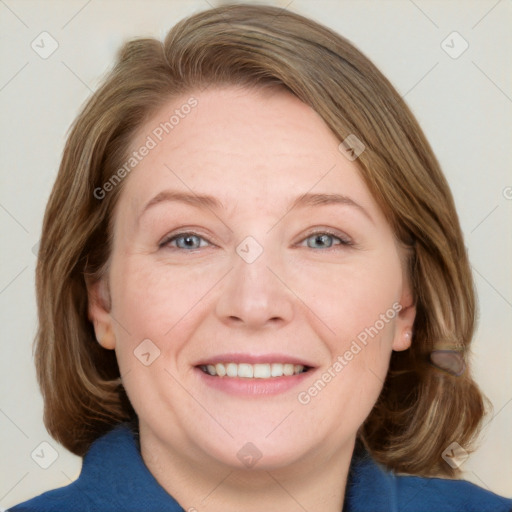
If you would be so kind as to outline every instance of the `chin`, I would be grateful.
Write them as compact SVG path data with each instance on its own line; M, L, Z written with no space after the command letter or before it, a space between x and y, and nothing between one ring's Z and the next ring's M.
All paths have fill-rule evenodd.
M297 450L298 444L298 440L291 438L286 439L282 437L271 441L266 440L246 441L242 442L235 440L231 440L228 442L222 442L218 441L213 444L210 442L203 448L209 455L213 459L218 463L231 468L237 471L272 471L292 466L300 461L303 455L302 450ZM248 434L247 438L252 439Z

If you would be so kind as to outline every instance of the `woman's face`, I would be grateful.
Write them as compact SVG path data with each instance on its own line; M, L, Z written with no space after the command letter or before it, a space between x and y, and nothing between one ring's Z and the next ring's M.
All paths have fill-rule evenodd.
M284 91L264 92L231 87L209 89L173 100L141 129L132 147L140 161L126 178L115 214L114 238L108 282L111 301L110 312L101 304L101 285L90 288L90 314L103 347L115 349L124 386L140 420L141 439L185 459L241 467L278 468L316 456L324 460L351 448L358 428L370 412L382 388L392 350L406 350L415 312L393 232L358 172L357 164L338 148L339 142L319 116L294 96Z

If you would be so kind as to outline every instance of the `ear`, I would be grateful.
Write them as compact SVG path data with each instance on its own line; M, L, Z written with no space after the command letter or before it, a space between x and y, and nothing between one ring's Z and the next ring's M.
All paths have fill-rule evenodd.
M88 318L93 323L95 332L96 338L100 345L106 349L114 349L116 344L113 328L112 318L110 314L110 294L108 288L108 283L103 278L93 283L86 283L88 298Z
M400 303L402 307L398 313L395 326L395 337L393 343L392 350L399 351L407 350L411 345L414 321L416 316L416 308L412 294L408 288L407 288L401 298Z

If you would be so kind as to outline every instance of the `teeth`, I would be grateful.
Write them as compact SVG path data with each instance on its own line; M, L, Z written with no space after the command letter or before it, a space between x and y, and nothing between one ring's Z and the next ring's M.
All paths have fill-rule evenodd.
M231 363L230 363L226 365L226 374L230 377L237 377L238 373L238 368L237 364Z
M215 365L216 374L222 377L226 375L226 369L224 365L222 364L219 364Z
M285 376L290 376L294 374L294 365L292 364L284 364L283 367L283 372Z
M253 366L249 364L242 363L238 365L238 376L244 378L253 378L254 372Z
M234 363L217 363L219 364L202 366L201 369L211 376L249 378L258 378L262 379L274 377L289 376L297 375L305 371L304 365L296 365L289 363L255 364L241 363L238 364Z
M254 367L254 378L267 378L271 377L271 369L270 364L255 364Z
M271 366L271 376L274 377L278 377L283 375L283 365L279 363L273 363Z

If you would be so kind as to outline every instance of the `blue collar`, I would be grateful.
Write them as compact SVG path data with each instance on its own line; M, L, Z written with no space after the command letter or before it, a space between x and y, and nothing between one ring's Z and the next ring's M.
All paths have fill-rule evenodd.
M73 483L92 500L99 510L103 510L107 502L111 511L131 510L173 512L184 512L181 507L161 486L146 467L139 450L138 435L130 424L120 424L105 435L99 438L92 444L83 460L82 470L79 479Z
M365 451L357 450L352 458L347 482L343 512L415 512L422 511L451 512L463 510L467 512L498 511L506 512L512 510L512 500L498 496L469 482L411 476L398 476L376 463ZM140 454L137 430L127 424L121 424L94 442L84 458L80 478L67 487L49 493L63 493L87 504L87 510L105 510L106 502L110 511L134 511L183 512L182 508L161 486L146 467ZM33 510L44 510L40 507Z
M94 442L84 458L82 471L78 480L72 484L76 489L81 491L101 509L101 504L108 503L112 510L157 510L161 512L183 512L181 506L161 486L147 468L140 454L137 432L127 424L121 424ZM385 510L394 511L393 486L389 484L392 476L382 471L366 453L361 457L354 457L351 466L343 512L358 512L361 501L361 492L367 495L370 488L379 488L379 495L383 502L392 505Z

